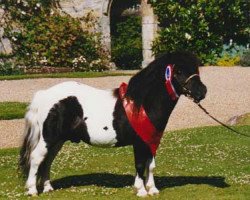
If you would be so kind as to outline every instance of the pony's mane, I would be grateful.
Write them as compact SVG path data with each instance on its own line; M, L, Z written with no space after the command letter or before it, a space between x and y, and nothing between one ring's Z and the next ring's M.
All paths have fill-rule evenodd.
M175 52L173 53L166 53L159 56L153 61L145 68L132 77L129 82L126 97L132 99L138 107L142 105L146 96L149 94L152 89L156 90L163 86L165 82L165 74L166 66L169 64L174 64L190 66L198 65L198 61L197 57L193 54L189 52Z

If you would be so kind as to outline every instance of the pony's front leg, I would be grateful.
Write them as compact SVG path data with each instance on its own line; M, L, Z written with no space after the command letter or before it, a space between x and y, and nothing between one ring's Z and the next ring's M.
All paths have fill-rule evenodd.
M148 160L147 167L147 172L146 183L146 187L148 191L148 194L152 196L158 194L159 194L159 190L156 188L153 174L153 170L155 167L155 161L154 156L152 159Z
M139 175L138 171L135 179L135 181L134 186L136 190L136 195L139 197L146 197L147 195L147 191L144 185L143 177Z
M136 174L134 186L136 190L137 196L142 197L146 197L148 193L145 187L143 178L145 170L147 163L148 160L152 158L152 155L150 150L148 146L139 138L137 138L133 146L134 146L135 165L136 170Z

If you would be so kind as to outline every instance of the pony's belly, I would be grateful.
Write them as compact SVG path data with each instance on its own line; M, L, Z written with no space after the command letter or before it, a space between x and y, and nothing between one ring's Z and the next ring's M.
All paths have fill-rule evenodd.
M114 138L114 134L108 134L110 133L106 134L99 133L97 134L89 134L91 135L90 138L90 144L94 146L103 147L114 147L116 145L117 141L116 136Z
M116 145L117 141L117 137L116 132L113 127L113 121L114 119L113 114L116 101L116 98L112 95L112 91L101 91L95 90L99 92L88 91L87 95L83 97L79 97L83 110L85 121L87 127L87 131L90 139L90 144L96 146L107 147L111 147Z
M90 144L95 146L106 147L112 147L116 145L117 141L117 136L115 131L113 128L112 123L111 123L107 121L98 121L91 122L91 119L90 121L86 123L90 140Z
M115 145L117 142L115 129L114 131L112 123L113 122L113 118L110 111L110 114L108 114L101 116L100 115L93 117L89 117L86 121L87 128L90 139L90 144L95 146L110 147L115 146Z

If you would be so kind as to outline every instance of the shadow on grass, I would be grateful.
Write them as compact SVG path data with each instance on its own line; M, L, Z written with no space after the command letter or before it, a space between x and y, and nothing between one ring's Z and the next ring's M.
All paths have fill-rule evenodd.
M68 188L74 186L81 186L94 185L102 187L117 188L122 188L128 186L132 186L134 181L134 177L130 175L121 175L105 173L94 173L92 174L80 175L70 176L55 180L52 183L55 189L63 189ZM169 188L178 186L182 186L190 184L198 185L203 184L209 185L214 187L223 188L229 187L230 185L226 183L224 177L216 176L211 177L201 176L177 176L163 177L155 176L156 186L160 189Z

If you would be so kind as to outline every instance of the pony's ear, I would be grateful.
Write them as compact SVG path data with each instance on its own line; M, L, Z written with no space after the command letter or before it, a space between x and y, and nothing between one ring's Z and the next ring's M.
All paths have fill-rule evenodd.
M200 67L198 66L203 66L203 64L202 60L198 57L196 57L197 61L197 66Z

